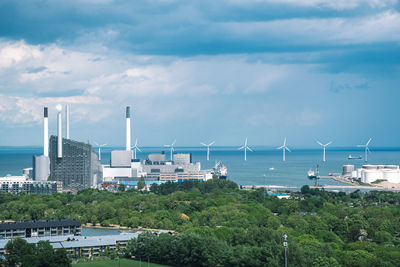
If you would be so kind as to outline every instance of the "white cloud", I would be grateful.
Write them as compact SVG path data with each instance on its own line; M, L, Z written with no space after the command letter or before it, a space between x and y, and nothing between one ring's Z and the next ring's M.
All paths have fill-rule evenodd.
M394 10L390 10L370 16L350 18L325 18L289 19L261 22L235 22L221 23L220 25L224 32L228 32L234 39L253 39L256 41L267 36L275 41L279 40L282 44L301 45L330 45L364 44L388 42L400 42L400 13Z

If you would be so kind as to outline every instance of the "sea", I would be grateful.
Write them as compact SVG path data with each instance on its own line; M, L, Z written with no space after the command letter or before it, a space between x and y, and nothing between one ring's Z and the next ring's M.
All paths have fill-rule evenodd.
M328 147L326 151L326 162L322 162L322 149L291 148L291 152L286 152L286 162L282 161L282 151L269 147L256 146L252 147L253 152L247 151L247 161L244 161L244 152L236 147L222 147L216 146L211 148L210 153L210 161L206 160L207 151L205 147L175 147L175 153L192 153L192 158L193 162L200 161L202 169L209 169L213 167L217 161L221 161L228 168L228 179L233 181L240 185L267 185L286 186L299 188L304 185L312 186L315 182L307 178L307 172L311 169L315 170L318 165L320 175L327 176L330 174L341 174L343 165L354 164L356 168L366 164L363 160L349 160L347 156L351 155L354 157L362 156L364 160L364 150L357 148L342 148ZM10 147L0 146L0 177L8 175L22 175L22 169L32 167L32 156L42 154L42 147ZM400 164L400 148L371 148L372 152L368 154L368 164ZM141 147L142 152L137 151L137 158L142 160L146 158L149 153L158 153L165 151L167 160L170 156L169 151L161 147ZM106 147L102 149L102 164L107 164L110 162L111 150L125 149L116 147ZM345 185L331 179L319 179L319 185Z

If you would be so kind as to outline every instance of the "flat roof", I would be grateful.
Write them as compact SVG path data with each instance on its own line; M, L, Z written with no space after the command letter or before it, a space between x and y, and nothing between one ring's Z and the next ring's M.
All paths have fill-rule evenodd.
M54 219L52 220L46 220L28 221L10 222L0 223L0 230L25 229L28 228L36 228L55 227L76 226L81 226L81 223L75 219Z

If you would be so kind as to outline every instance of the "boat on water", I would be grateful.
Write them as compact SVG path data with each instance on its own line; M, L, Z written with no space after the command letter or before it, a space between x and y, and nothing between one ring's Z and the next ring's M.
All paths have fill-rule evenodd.
M349 155L348 158L350 160L360 160L363 158L360 156L355 156Z
M314 180L315 181L314 185L316 188L317 184L317 180L321 177L319 175L319 171L318 166L319 168L318 164L315 171L311 169L308 171L307 176L310 180Z
M223 165L222 161L217 161L213 169L213 174L217 175L219 179L226 180L227 178L227 167L224 165Z

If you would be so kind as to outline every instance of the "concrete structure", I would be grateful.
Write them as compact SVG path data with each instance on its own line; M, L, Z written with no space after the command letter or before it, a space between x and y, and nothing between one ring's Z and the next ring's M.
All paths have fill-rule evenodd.
M47 181L50 174L50 161L48 155L49 157L49 146L48 125L48 108L44 106L44 112L43 123L44 127L43 134L43 155L39 156L33 156L33 172L32 177L34 180L41 181Z
M51 135L50 142L50 181L58 181L62 182L65 189L76 189L78 190L97 186L102 183L102 168L96 153L92 149L92 145L67 139L62 139L63 154L60 159L58 153L59 141L57 137Z
M132 155L131 151L121 150L113 150L115 151L111 151L111 159L110 166L113 168L118 168L122 167L125 168L129 168L131 167L131 163Z
M22 193L22 192L26 193L45 194L51 194L63 191L62 190L62 183L54 181L35 181L30 179L25 175L23 176L12 176L0 177L0 192L6 192L14 194Z
M343 174L342 172L343 177L357 179L364 183L371 183L378 180L385 180L392 183L400 183L400 169L398 165L373 165L367 164L369 165L364 165L356 170L354 170L354 165L347 165L343 166Z
M18 237L22 238L54 236L77 235L81 235L81 224L77 220L65 219L60 220L56 219L54 220L26 221L14 222L0 222L0 239L9 239Z

